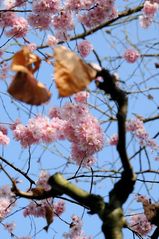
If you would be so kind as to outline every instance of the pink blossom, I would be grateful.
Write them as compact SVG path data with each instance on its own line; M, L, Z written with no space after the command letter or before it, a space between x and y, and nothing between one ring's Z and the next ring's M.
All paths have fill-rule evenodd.
M5 223L4 226L6 230L10 233L12 233L16 226L16 224L14 223Z
M127 49L124 54L123 56L125 60L129 63L133 63L138 59L140 55L138 51L134 49Z
M68 233L64 233L64 238L67 239L90 239L93 237L89 236L86 236L84 232L82 230L82 222L80 218L78 216L74 215L72 217L71 227L70 225L70 231Z
M49 14L47 13L51 13L54 14L59 12L60 8L60 1L58 0L33 0L33 12L37 14L45 13Z
M48 209L52 209L54 211L55 215L55 216L59 216L64 212L65 208L65 204L63 200L59 200L58 202L54 203L53 204L51 199L46 199L48 200L42 200L37 202L37 204L34 200L34 202L30 202L28 206L24 209L23 213L24 217L30 216L31 215L35 217L41 217L45 218L47 215ZM52 215L53 217L53 214Z
M10 9L14 7L15 1L16 0L3 0L3 4L5 9Z
M93 49L93 48L92 44L88 41L86 40L84 40L78 44L77 47L79 52L82 57L87 57Z
M0 144L5 145L9 144L10 140L9 137L2 133L4 132L0 131Z
M58 41L58 39L54 36L52 35L48 35L47 40L47 44L52 47L55 47L57 45Z
M76 93L74 96L75 101L78 102L82 103L86 103L89 96L89 93L85 91L81 91L81 92Z
M13 9L11 8L23 6L26 4L26 0L4 0L4 5L6 10L6 8L9 9Z
M14 24L16 17L17 19L17 17L16 13L12 12L1 12L0 25L2 27L14 26L12 25Z
M23 147L27 147L33 144L41 143L42 142L47 143L51 143L57 140L63 140L68 139L72 144L72 150L71 155L73 160L80 164L82 160L83 165L88 166L92 165L95 161L93 154L99 151L103 148L104 144L104 134L97 119L89 112L86 102L87 97L89 96L87 92L80 92L73 96L78 103L66 103L63 107L59 108L54 108L50 110L49 114L50 118L41 116L29 119L28 124L25 126L20 123L15 124L12 128L15 139L20 142ZM78 147L74 148L78 143Z
M147 142L148 136L148 134L144 128L139 128L141 129L137 129L134 133L137 138L142 142L145 142L143 141Z
M141 146L146 146L150 148L151 148L152 151L157 150L159 147L156 141L155 140L150 138L148 133L146 131L144 127L143 121L137 118L136 118L132 120L128 120L126 124L126 128L128 132L129 131L132 132L134 136L135 136L137 140L138 139Z
M10 129L13 130L15 130L17 125L22 123L21 122L19 119L16 119L15 122L10 125Z
M47 29L49 26L51 22L51 18L50 15L46 14L41 14L43 13L37 14L31 13L33 14L29 14L28 18L28 22L31 26L40 30L45 29Z
M9 185L5 185L1 187L0 190L0 197L9 198L11 201L13 194L11 191L11 187Z
M57 107L54 107L50 109L49 113L49 117L52 118L56 117L57 118L62 118L60 117L61 113L61 108Z
M149 16L146 16L142 15L144 16L139 16L139 22L142 28L148 28L152 23L153 18Z
M55 34L56 39L58 39L58 41L69 41L70 37L70 36L67 31L66 29L59 29L61 30L57 30L56 29Z
M67 0L66 3L65 8L68 10L74 11L78 11L82 9L83 7L83 2L80 0L75 0L77 1L71 0Z
M65 202L63 200L59 200L59 201L53 204L53 207L55 215L60 216L65 210Z
M5 126L0 124L0 131L5 135L7 135L8 131L6 127Z
M115 8L114 7L114 1L101 1L96 4L96 1L90 1L90 4L82 4L84 5L83 8L90 8L88 9L90 10L83 14L78 16L78 20L82 23L89 28L93 27L102 23L107 19L109 20L117 16L117 12ZM96 5L94 8L92 5L93 2L93 6L95 3ZM86 0L85 2L87 2Z
M4 197L0 197L0 219L3 219L4 218L10 213L11 209L11 202L9 198Z
M143 13L147 16L153 17L154 15L157 11L159 6L156 2L152 3L151 2L147 0L147 1L144 2Z
M17 124L15 128L13 129L13 133L16 140L20 142L23 147L27 147L33 144L36 144L42 142L46 143L50 143L56 140L60 139L64 139L64 130L66 122L65 121L58 118L54 118L50 119L47 117L37 116L37 117L30 119L27 126L25 126L22 124Z
M118 143L118 134L117 136L116 134L112 136L109 141L109 144L113 146L114 144L116 146Z
M5 62L3 62L0 66L0 79L5 80L6 80L9 68L8 64Z
M94 117L88 116L89 118L83 120L83 122L79 122L79 124L75 126L74 131L75 131L75 135L77 138L78 144L81 151L85 151L87 156L94 154L94 153L99 151L102 149L104 141L104 136L100 127L97 120Z
M36 183L37 186L41 186L46 190L50 190L50 185L47 184L49 183L47 183L50 176L51 175L47 172L49 171L44 170L43 169L40 173L38 181Z
M73 30L74 28L73 16L71 11L61 11L59 14L59 15L54 16L53 19L52 23L55 29L58 30L65 32L65 31L69 30Z
M69 103L65 104L62 108L53 108L49 113L51 117L57 117L62 120L66 119L65 120L65 127L63 128L64 132L64 137L72 143L71 157L77 164L85 166L89 166L93 164L95 161L93 154L97 152L103 148L104 142L104 135L99 123L97 119L88 111L88 107L86 103L87 102L83 103L88 95L84 93L80 92L74 96L76 100L78 100L77 104Z
M58 118L53 118L50 120L50 124L47 125L43 127L43 133L42 138L41 138L43 142L48 143L58 140L63 139L65 139L64 131L66 122L65 121Z
M44 217L45 219L46 213L46 208L47 206L51 207L51 205L48 201L44 200L43 200L38 203L34 202L29 203L29 205L24 209L23 213L24 217L26 217L30 215L34 216L35 217Z
M24 18L19 16L17 16L14 20L12 24L11 26L10 24L11 29L7 31L6 30L6 34L9 36L13 36L16 37L16 38L25 36L27 33L29 29L28 21Z
M20 141L20 142L23 147L27 147L31 145L31 144L38 143L39 141L39 140L34 138L32 132L30 132L30 131L27 127L22 124L17 124L15 129L13 131L14 138L18 141Z
M127 120L126 125L127 132L128 131L134 132L139 129L143 129L144 127L143 121L138 118L135 118L131 120Z
M158 3L159 5L159 0L150 0L151 3Z
M114 19L118 17L118 12L116 8L114 7L112 7L111 12L109 15L110 20L111 19Z
M82 151L78 145L77 143L72 143L71 152L71 159L77 163L78 165L86 167L91 167L96 161L93 155L91 154L89 155L86 151Z
M152 229L152 225L148 221L145 215L146 214L139 214L131 216L130 225L131 228L142 236L146 236L151 230Z
M36 43L29 43L27 46L30 51L32 52L37 49L37 47Z
M155 139L148 138L146 142L146 146L150 147L152 150L156 150L159 149L159 146L155 140Z
M89 9L93 7L96 3L96 0L83 0L83 8L88 10Z
M17 7L24 6L26 4L26 0L15 0L15 5L16 7L19 6Z

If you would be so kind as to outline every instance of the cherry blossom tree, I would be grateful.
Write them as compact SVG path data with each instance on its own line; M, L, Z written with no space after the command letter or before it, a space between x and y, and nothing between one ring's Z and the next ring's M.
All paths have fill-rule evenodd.
M83 239L100 238L114 239L131 238L148 238L155 239L159 238L159 214L158 191L159 162L158 125L159 114L158 97L159 56L158 29L159 25L158 18L159 0L143 0L139 1L123 0L64 0L0 0L0 81L1 85L0 98L1 109L0 124L0 142L1 146L0 165L0 237L17 239L48 238Z

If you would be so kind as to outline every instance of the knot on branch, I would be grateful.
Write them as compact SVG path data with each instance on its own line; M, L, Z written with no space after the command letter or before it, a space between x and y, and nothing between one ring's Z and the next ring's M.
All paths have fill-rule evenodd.
M102 70L97 72L97 76L101 76L103 78L103 82L96 82L98 88L102 90L107 94L110 94L112 100L116 101L119 107L126 104L127 105L128 98L126 92L125 92L118 87L116 83L117 81L115 75L111 74L108 70L103 68Z
M106 238L113 239L122 239L122 228L126 225L126 221L123 215L123 212L121 208L117 208L113 210L110 210L109 214L107 211L105 214L105 219L103 221L102 230L103 232L106 236Z
M90 194L89 199L90 210L89 214L93 214L97 213L101 219L103 216L104 211L107 205L104 201L102 197L98 195Z
M132 191L133 191L136 180L136 176L133 172L131 168L128 169L122 173L122 177L121 178L114 186L113 190L109 193L110 199L110 203L114 208L121 207L125 202Z

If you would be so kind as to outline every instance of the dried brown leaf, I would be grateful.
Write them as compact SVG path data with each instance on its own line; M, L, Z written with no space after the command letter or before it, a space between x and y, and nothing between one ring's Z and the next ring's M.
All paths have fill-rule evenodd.
M74 53L65 47L63 46L59 46L54 49L55 50L54 55L55 60L54 67L55 82L59 92L59 95L63 97L67 96L71 96L71 95L80 91L84 90L87 86L96 76L97 72L94 68L87 64L79 57Z
M46 102L50 99L51 94L43 84L39 82L35 79L33 74L39 69L41 60L38 56L29 51L30 50L26 47L23 48L13 56L12 64L11 65L11 69L16 72L16 74L8 89L8 93L10 93L16 99L29 104L34 105L40 105Z

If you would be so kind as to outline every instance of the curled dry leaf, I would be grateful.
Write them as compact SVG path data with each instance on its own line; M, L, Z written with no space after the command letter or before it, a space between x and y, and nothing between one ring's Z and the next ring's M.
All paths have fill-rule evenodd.
M95 78L97 74L97 70L96 70L88 64L87 64L79 57L74 53L63 46L59 46L55 48L54 49L54 56L55 60L54 65L54 73L56 85L58 89L59 93L59 95L63 97L70 96L75 93L76 93L85 89L90 82Z
M38 56L29 51L28 47L24 47L21 51L17 52L13 57L12 63L11 66L11 70L16 71L16 74L13 80L8 89L8 93L10 93L16 99L32 105L40 105L48 101L51 95L50 93L43 84L39 82L35 79L33 74L39 69L41 60Z
M44 228L47 232L50 225L53 221L54 214L53 207L52 206L48 204L49 205L45 207L45 215L47 223L47 224Z

